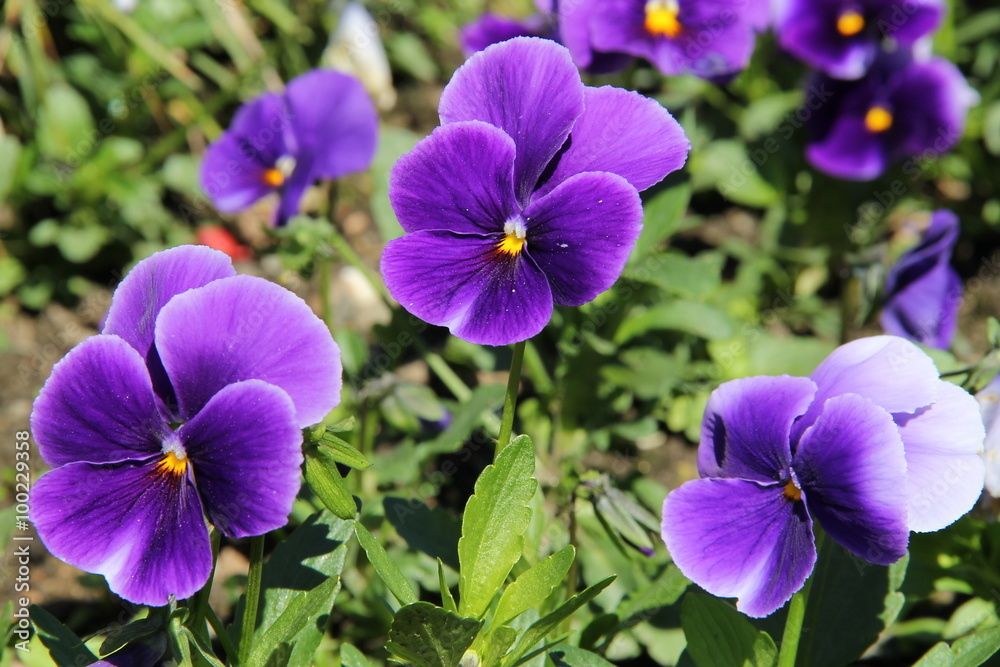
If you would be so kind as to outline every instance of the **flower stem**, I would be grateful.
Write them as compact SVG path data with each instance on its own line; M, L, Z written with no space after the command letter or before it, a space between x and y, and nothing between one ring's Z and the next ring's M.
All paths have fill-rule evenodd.
M512 435L513 423L525 346L525 340L514 344L510 373L508 380L501 423L495 457L509 444Z
M811 575L800 590L794 594L790 602L778 658L777 667L795 667L799 643L802 633L802 627L805 615L807 601L813 579ZM818 555L823 541L823 534L817 527L815 539L816 548Z
M238 652L234 646L228 633L223 623L214 610L210 606L206 608L207 615L207 619L215 633L226 655L227 663L233 667L239 667Z
M192 600L191 614L187 624L193 632L200 635L210 644L206 623L206 617L211 610L209 602L210 593L213 583L221 538L221 534L218 530L213 529L210 536L213 558L213 566L207 582Z
M244 665L247 661L252 648L261 587L264 547L264 535L251 537L250 543L250 562L245 597L244 611L240 630L239 649L239 662Z

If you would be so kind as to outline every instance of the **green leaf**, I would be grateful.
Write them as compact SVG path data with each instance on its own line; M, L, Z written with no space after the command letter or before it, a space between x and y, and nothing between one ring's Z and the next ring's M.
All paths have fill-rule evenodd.
M328 431L322 437L319 447L327 453L334 461L358 470L365 470L371 466L371 462L357 449L339 437Z
M108 655L124 647L127 643L155 633L163 627L163 619L158 616L145 617L118 627L108 635L102 643L99 651L101 655Z
M22 147L18 139L11 134L0 135L0 202L5 202L14 185L17 175L17 167L20 161L22 153Z
M681 229L683 218L691 199L691 188L686 175L677 173L667 178L663 183L653 188L651 192L647 192L644 198L643 228L630 257L630 265L638 267L643 257L653 251L670 236Z
M366 553L370 562L395 598L403 605L409 605L417 602L418 598L403 574L381 545L375 539L364 525L359 521L355 521L354 526L359 542Z
M247 660L247 667L263 667L274 652L281 650L294 640L289 641L305 628L316 624L315 620L324 613L328 613L340 586L339 575L327 579L309 592L296 595L274 622L258 636L255 636L253 648ZM286 664L309 664L307 663L293 663L290 658Z
M389 196L389 176L392 167L402 155L411 150L422 137L407 129L385 125L380 128L378 144L370 172L373 180L373 190L371 200L372 214L382 240L387 242L403 235L404 231L399 223L391 206Z
M98 657L94 655L74 633L43 608L34 604L29 607L29 616L41 641L49 651L56 664L63 665L88 665L98 661Z
M549 649L548 654L550 658L556 667L613 667L613 664L596 654L586 650L566 644L559 644Z
M446 610L458 613L458 608L447 582L443 563L440 558L437 559L439 587L443 605Z
M62 82L54 82L49 86L44 95L39 113L37 131L38 146L43 155L75 166L85 160L93 150L98 139L89 105L82 95L74 87Z
M447 428L432 441L421 444L419 449L422 456L427 457L445 453L451 453L459 450L480 423L484 413L491 412L501 406L504 398L505 388L502 384L491 384L477 386L469 398L461 402L453 412L451 422Z
M531 513L528 504L537 487L533 476L535 463L533 443L527 436L519 436L500 452L495 463L487 467L476 481L474 495L469 498L463 518L462 535L458 547L460 565L460 613L467 616L481 617L498 591L503 585L511 569L520 557L523 549L523 535L530 521Z
M710 142L699 151L692 153L689 165L694 191L714 188L725 197L735 203L754 207L765 208L778 200L778 193L769 183L762 178L746 147L738 141L722 139Z
M403 607L397 612L389 632L389 640L386 647L391 653L419 667L455 667L472 644L484 621L466 618L426 602L417 602Z
M461 534L461 520L450 512L439 507L431 508L418 499L405 500L401 498L387 497L383 501L386 519L394 526L399 534L412 547L442 561L454 570L458 571L458 544Z
M488 667L498 664L513 644L517 638L518 634L517 630L509 626L501 626L495 628L490 634L482 653L482 664Z
M957 640L950 646L944 642L940 642L930 649L919 661L915 663L913 667L978 667L1000 650L1000 627L993 626Z
M328 449L321 447L306 447L305 452L305 479L315 494L329 510L341 519L350 520L357 515L357 505L344 480L336 466L336 461Z
M344 667L371 667L371 663L364 655L361 651L352 644L344 642L340 644L340 664Z
M526 571L504 590L494 614L494 624L505 625L523 612L540 605L551 593L554 588L563 582L575 558L575 549L572 544L549 556Z
M643 309L636 309L621 325L614 335L614 341L620 345L651 330L672 330L690 333L708 340L725 339L733 336L733 327L728 317L719 308L700 302L677 299Z
M774 642L767 633L757 630L746 617L721 600L709 596L688 594L682 605L681 623L688 642L687 651L699 667L770 667L776 661L777 651Z

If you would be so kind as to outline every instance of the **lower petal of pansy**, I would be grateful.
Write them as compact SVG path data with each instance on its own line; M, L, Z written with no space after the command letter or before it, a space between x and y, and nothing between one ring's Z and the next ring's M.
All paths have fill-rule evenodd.
M41 477L31 491L30 517L47 549L56 557L83 570L105 575L112 591L132 603L159 606L167 604L170 594L180 599L191 596L206 583L212 567L212 552L200 502L189 476L158 469L158 456L147 461L100 465L74 463L55 470Z
M597 295L611 287L620 275L639 235L642 225L642 207L638 192L620 175L603 172L589 172L576 175L564 181L549 194L532 202L524 213L527 224L526 251L548 277L555 301L561 305L578 306L593 300Z
M909 486L909 529L919 532L935 531L951 524L971 509L981 494L985 477L985 466L982 456L985 432L977 401L961 388L942 380L939 384L939 393L934 405L912 417L899 419L899 431L904 445Z
M283 390L259 380L249 380L227 386L217 393L197 415L179 430L208 519L224 534L231 537L260 535L284 525L300 486L302 454L302 434L295 421L295 406Z
M831 537L854 554L876 564L887 565L895 562L905 554L908 538L907 515L907 470L902 441L891 415L872 401L854 394L847 394L826 400L818 420L802 435L792 466L810 513Z
M867 129L864 117L849 115L842 115L835 120L833 125L821 139L808 144L805 151L806 156L810 163L818 169L835 177L852 180L871 180L881 175L887 166L889 158L882 136L874 134Z
M254 156L245 139L230 133L225 133L207 149L202 163L200 176L202 188L219 212L230 214L244 210L260 199L276 191L275 187L269 184L266 179L267 170L273 167L274 163L264 163Z
M705 478L688 482L671 492L664 501L662 535L670 555L683 574L707 591L717 596L738 598L737 608L749 616L764 617L776 611L800 589L811 572L816 560L811 521L802 503L788 499L780 485L762 486L749 480Z

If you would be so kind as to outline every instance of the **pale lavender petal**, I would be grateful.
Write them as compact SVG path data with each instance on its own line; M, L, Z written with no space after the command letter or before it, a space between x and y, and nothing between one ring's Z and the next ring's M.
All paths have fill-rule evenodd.
M611 287L620 275L639 235L642 225L642 205L637 191L622 177L612 173L591 172L578 174L564 181L547 196L534 200L523 213L527 223L527 239L525 250L547 276L556 303L569 306L583 305Z
M986 434L984 445L984 456L986 471L985 484L987 492L994 497L1000 497L1000 418L1000 375L975 396L979 403Z
M54 556L83 570L105 576L112 591L132 603L156 606L166 605L171 594L180 599L190 597L207 582L212 566L212 552L198 494L189 476L166 473L157 470L158 456L146 461L98 465L72 463L42 476L31 490L30 517L47 549Z
M834 540L856 555L876 564L889 565L905 555L908 538L907 513L908 496L906 479L907 469L902 440L891 415L872 401L854 394L846 394L826 400L819 418L801 437L792 465L800 488L811 515Z
M57 363L35 402L31 417L31 427L43 459L54 468L77 462L103 463L144 458L159 452L168 429L160 415L148 372L138 352L117 336L97 335L84 341Z
M737 609L752 617L767 616L781 607L804 584L815 564L816 554L811 521L802 502L790 501L784 494L780 485L765 486L743 479L700 479L685 483L667 496L663 508L662 537L673 560L684 575L709 592L720 597L737 597Z
M261 379L286 391L295 405L297 425L304 427L320 422L338 403L342 382L339 350L327 327L300 298L284 288L261 278L249 276L237 276L218 281L176 297L161 310L156 329L156 344L177 394L180 414L186 419L192 418L224 386L244 380Z
M985 432L977 401L961 388L942 380L939 384L938 396L933 406L908 419L900 420L899 430L905 449L909 487L909 529L918 532L936 531L956 521L973 507L981 494L986 473L983 458Z
M194 471L195 480L209 520L225 535L232 537L260 535L285 525L300 484L300 466L303 460L301 431L296 425L295 406L283 390L259 380L249 380L227 386L213 396L200 412L178 432Z

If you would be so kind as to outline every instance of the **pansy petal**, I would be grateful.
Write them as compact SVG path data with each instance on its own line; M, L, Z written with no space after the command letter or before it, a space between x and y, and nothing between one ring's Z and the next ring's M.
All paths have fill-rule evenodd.
M895 144L895 153L899 156L931 156L946 153L961 137L964 129L969 108L976 105L980 99L978 93L970 87L960 70L947 59L936 57L926 62L914 61L894 74L892 104L901 111L895 115L893 133Z
M995 498L1000 496L1000 376L998 376L977 394L976 398L980 406L981 416L985 428L986 434L984 445L984 457L986 469L985 487L988 493Z
M883 0L886 8L883 12L884 19L881 27L887 36L902 44L911 45L920 38L936 30L945 11L944 3L940 0L910 0L903 7L904 11L900 13L900 6L896 0Z
M643 191L683 166L690 148L690 142L679 124L661 104L637 93L609 86L585 89L585 110L573 127L569 146L559 157L554 173L539 189L535 197L546 194L573 175L590 171L612 172L623 177L637 190Z
M904 445L909 485L909 529L918 532L934 531L948 526L970 510L981 495L985 476L985 465L982 457L985 433L977 401L961 388L941 379L937 399L930 408L906 419L900 419L899 430Z
M808 144L805 153L808 160L816 168L835 177L852 180L871 180L882 174L887 166L889 158L882 136L871 132L866 128L864 116L842 115L834 121L833 125L823 138Z
M439 107L442 124L478 119L502 129L513 139L516 146L515 173L515 190L519 203L526 204L545 168L565 142L575 121L584 111L584 85L567 49L553 41L530 37L519 37L494 45L470 57L455 73L443 92Z
M642 225L642 205L637 191L623 178L615 174L602 172L589 172L576 175L564 181L547 196L534 200L524 212L527 229L525 252L531 256L548 278L556 304L578 306L593 300L597 295L611 287L620 275L640 233Z
M515 149L513 140L502 130L481 121L467 121L438 127L412 150L397 161L391 172L389 198L402 227L407 232L436 229L462 233L496 233L503 230L505 222L518 213L513 184Z
M85 340L57 363L35 402L31 417L32 431L39 445L39 452L47 463L55 468L75 462L101 463L144 458L160 451L167 428L160 415L148 372L138 352L118 336L98 335Z
M815 564L816 554L811 521L802 502L789 502L779 486L765 486L743 479L700 479L685 483L667 496L663 509L662 535L670 555L682 573L707 591L717 596L738 598L737 609L752 617L767 616L781 607L804 584Z
M907 338L922 344L948 350L956 330L963 291L961 278L946 259L928 268L923 267L923 273L905 275L901 269L894 291L889 293L887 280L887 300L879 321L886 333Z
M550 319L552 311L552 294L545 276L525 251L514 258L497 250L502 234L493 237L457 234L441 231L419 231L391 241L384 251L381 262L382 275L391 294L407 311L432 324L447 327L457 336L471 342L490 345L503 345L524 340L538 333Z
M776 377L759 376L733 380L722 384L712 392L706 405L698 453L699 472L704 477L744 478L773 484L781 479L791 460L789 437L793 422L807 410L816 391L816 385L807 378L786 376Z
M855 394L846 394L826 400L819 418L802 436L792 465L810 513L831 537L854 554L876 564L889 565L904 555L908 541L906 465L902 440L891 415L872 401Z
M528 36L549 37L553 32L552 22L547 17L537 14L531 15L522 20L518 20L494 14L487 12L475 20L463 26L459 32L459 44L467 57L493 44L499 43L518 36Z
M227 386L213 396L201 411L178 432L194 471L194 476L209 519L223 534L233 538L260 535L285 525L300 484L302 456L302 434L295 421L295 408L286 392L261 380L249 380Z
M181 600L196 593L207 581L212 567L212 551L197 492L189 476L158 472L156 458L149 461L97 465L74 463L55 470L41 477L31 490L30 517L48 551L59 559L86 571L104 575L112 591L132 603L156 606L166 605L171 594Z
M249 379L260 379L286 390L295 405L297 425L304 427L320 422L338 403L342 382L339 350L327 327L300 298L281 286L253 276L238 276L218 281L176 297L161 310L156 327L156 344L177 394L180 414L186 419L192 418L218 392L227 385Z

